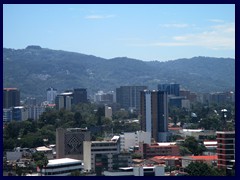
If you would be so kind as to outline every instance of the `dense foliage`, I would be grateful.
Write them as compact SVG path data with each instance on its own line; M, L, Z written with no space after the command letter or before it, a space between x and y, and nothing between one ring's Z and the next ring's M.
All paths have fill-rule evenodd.
M92 140L101 140L106 133L112 133L129 132L133 132L141 129L140 128L139 123L124 122L126 120L122 118L124 113L124 118L130 118L132 117L131 113L123 111L114 113L114 119L112 120L104 117L104 106L98 106L88 103L90 104L80 104L77 106L73 106L72 111L68 111L63 109L59 111L54 109L49 109L41 115L39 121L34 121L30 119L25 121L19 122L13 121L5 125L3 133L3 141L4 151L11 150L15 147L24 147L33 148L44 145L49 144L55 144L56 129L60 127L65 128L88 128L91 132Z
M225 172L222 170L216 168L205 163L201 162L191 162L186 168L185 170L188 174L190 176L225 176Z

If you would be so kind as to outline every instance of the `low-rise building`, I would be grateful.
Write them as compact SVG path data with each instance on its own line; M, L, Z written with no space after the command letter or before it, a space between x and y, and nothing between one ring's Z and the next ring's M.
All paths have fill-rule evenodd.
M148 144L152 143L151 142L151 134L149 132L141 131L137 131L135 132L126 132L122 134L120 134L120 147L121 151L129 151L129 148L136 147L134 146L139 146L139 143L142 142Z
M167 142L165 143L157 143L149 145L145 143L140 143L139 146L139 151L143 159L144 158L148 158L156 156L179 156L180 154L179 146L175 144L177 143L175 142Z
M205 137L210 136L216 135L216 132L213 130L196 129L182 129L181 128L180 133L183 137L191 136L196 137L194 138L198 140L201 139L205 139Z
M154 156L154 157L149 159L152 161L160 163L158 164L163 164L163 163L167 166L171 166L176 167L181 165L180 158L181 160L181 156Z
M120 147L119 136L115 136L109 141L85 141L84 144L84 169L87 171L96 172L97 175L101 175L104 170L112 170L117 169L120 167L127 167L132 165L132 159L131 154L127 153L120 153Z
M38 167L38 173L42 174L42 176L67 176L71 175L72 172L78 171L82 171L84 166L82 161L80 160L73 159L67 158L61 158L63 159L59 159L49 160L49 161L46 167L43 167L42 172Z
M163 166L138 166L134 167L131 167L119 168L119 170L111 171L104 171L103 174L105 176L164 176L165 174L165 167Z
M217 155L212 155L208 156L187 156L181 157L182 167L185 168L192 162L202 162L207 163L207 164L216 166L217 164L217 159L218 159Z

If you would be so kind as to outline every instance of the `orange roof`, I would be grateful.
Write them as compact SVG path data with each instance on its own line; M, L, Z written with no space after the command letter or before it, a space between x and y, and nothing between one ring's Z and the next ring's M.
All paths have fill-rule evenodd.
M213 155L209 156L188 156L194 160L217 160L217 158L218 160L217 155Z
M180 156L154 156L153 159L164 160L177 160L182 157Z
M179 130L183 128L180 127L168 127L168 130Z

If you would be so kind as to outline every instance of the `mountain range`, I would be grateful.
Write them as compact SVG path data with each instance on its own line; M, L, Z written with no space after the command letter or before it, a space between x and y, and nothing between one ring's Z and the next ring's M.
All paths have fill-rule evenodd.
M15 87L20 89L21 93L21 97L34 97L42 99L46 99L46 89L50 87L55 87L59 93L69 89L78 88L87 88L89 96L100 90L108 91L113 90L114 92L116 88L125 85L145 85L152 89L157 89L158 83L179 83L182 88L195 92L217 92L235 90L235 59L229 58L195 57L188 59L180 59L162 62L158 61L143 61L126 57L118 57L111 59L106 59L99 57L78 53L59 50L52 50L38 46L32 45L22 49L3 48L3 87Z

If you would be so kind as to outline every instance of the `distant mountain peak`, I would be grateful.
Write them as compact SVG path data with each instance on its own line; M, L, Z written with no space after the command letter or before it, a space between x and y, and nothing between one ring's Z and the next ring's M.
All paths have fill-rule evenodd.
M25 48L27 49L40 50L42 49L41 46L37 45L30 45Z

